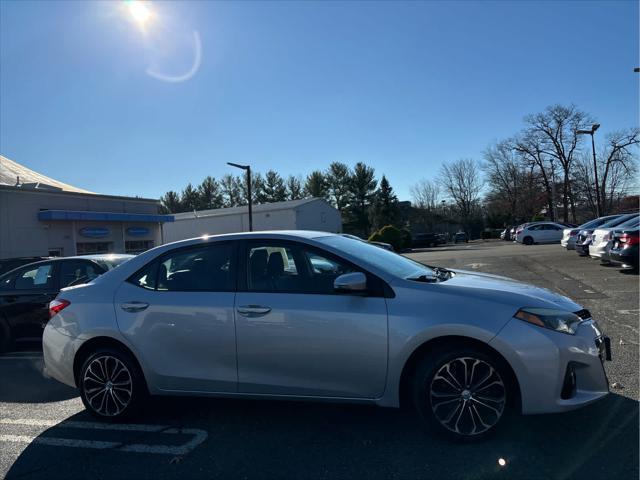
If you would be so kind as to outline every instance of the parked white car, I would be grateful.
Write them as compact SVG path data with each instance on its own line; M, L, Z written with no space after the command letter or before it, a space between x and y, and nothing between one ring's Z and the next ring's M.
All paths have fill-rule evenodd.
M589 246L589 256L593 258L602 258L607 256L608 252L612 245L613 233L619 229L638 227L640 220L640 216L637 214L628 214L620 217L614 221L606 223L601 227L595 230L592 235L592 240Z
M518 232L515 239L516 242L528 245L539 243L558 243L562 238L565 226L554 222L542 222L528 225Z

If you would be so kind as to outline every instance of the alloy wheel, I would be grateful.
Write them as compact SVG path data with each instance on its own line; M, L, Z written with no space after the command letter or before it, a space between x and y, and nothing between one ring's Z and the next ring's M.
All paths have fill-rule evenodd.
M133 383L131 373L123 362L114 356L102 355L91 360L84 371L83 382L83 390L87 402L94 411L103 416L111 417L116 416L123 412L131 402L133 393Z
M437 370L431 382L429 390L429 400L434 417L444 428L459 435L470 436L478 435L486 432L498 423L505 410L506 404L506 387L500 374L492 365L481 359L470 357L460 357L447 362Z

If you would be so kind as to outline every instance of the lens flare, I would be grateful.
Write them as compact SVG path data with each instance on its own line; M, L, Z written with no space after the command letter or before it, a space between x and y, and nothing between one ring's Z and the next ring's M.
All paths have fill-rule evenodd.
M136 24L138 24L141 28L145 28L146 26L152 18L152 12L150 8L149 9L150 2L139 0L127 0L126 3L129 13Z

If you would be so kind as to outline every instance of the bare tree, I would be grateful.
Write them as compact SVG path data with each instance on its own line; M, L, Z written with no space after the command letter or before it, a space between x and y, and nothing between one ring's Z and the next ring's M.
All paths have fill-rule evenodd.
M531 178L537 178L546 194L547 212L551 219L556 220L555 216L555 197L554 192L555 178L555 174L553 162L543 149L543 141L539 132L528 130L524 130L514 141L514 149L519 155L522 162L528 167L531 174Z
M606 139L606 144L600 152L597 164L601 199L602 214L612 213L623 197L627 195L630 188L637 186L638 160L634 150L640 142L640 131L636 128L609 133ZM593 161L590 153L586 153L578 160L574 173L574 180L578 191L593 215L597 212L594 190L595 175L593 169Z
M560 105L553 105L548 107L542 112L525 117L526 131L534 136L531 137L539 141L538 146L543 155L552 161L557 161L561 169L562 177L562 190L563 218L566 223L569 219L569 212L571 211L572 222L576 220L575 204L570 180L574 160L579 152L580 137L576 131L593 122L589 115L577 109L575 105L564 106Z
M414 205L418 208L430 211L437 209L440 201L440 187L437 182L425 179L422 179L412 186L410 190Z
M483 155L485 160L482 166L485 173L489 189L486 199L500 215L505 222L512 223L516 220L529 219L539 211L541 206L539 201L541 190L539 186L539 176L535 171L535 167L517 151L517 139L508 139L496 143L486 149Z
M463 225L468 228L469 222L479 205L480 194L483 186L483 182L480 170L474 160L470 159L461 159L449 164L443 163L440 170L439 180L446 193L454 202L458 210Z

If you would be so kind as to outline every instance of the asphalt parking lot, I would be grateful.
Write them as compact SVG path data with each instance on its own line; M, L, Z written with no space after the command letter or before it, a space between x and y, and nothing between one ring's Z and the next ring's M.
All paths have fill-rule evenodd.
M431 248L409 254L412 258L427 264L500 274L558 291L589 308L612 341L613 361L605 365L613 392L602 401L578 411L562 414L515 418L492 438L477 444L453 444L421 429L410 412L361 406L290 402L165 398L153 400L136 424L109 425L96 422L85 412L75 390L43 377L40 353L25 351L0 357L0 474L9 478L243 478L327 478L527 478L562 479L573 478L638 478L638 305L638 275L625 273L552 245L526 247L498 241Z

